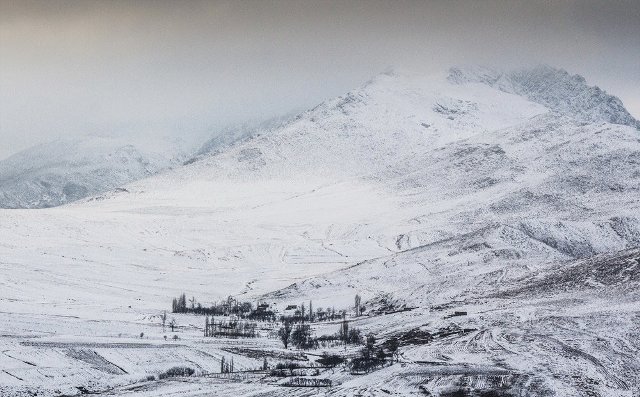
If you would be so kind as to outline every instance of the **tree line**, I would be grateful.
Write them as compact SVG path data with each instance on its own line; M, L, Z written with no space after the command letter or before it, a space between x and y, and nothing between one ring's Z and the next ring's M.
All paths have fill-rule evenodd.
M185 313L209 316L235 316L242 319L246 319L258 321L275 321L296 323L334 321L347 318L347 310L337 310L333 307L325 309L321 307L314 309L312 300L307 305L303 302L298 305L289 305L283 314L277 315L277 311L271 308L269 304L259 302L255 305L248 301L242 302L230 296L226 299L216 302L209 306L205 306L198 302L195 297L188 299L184 292L172 300L172 313ZM354 311L356 316L360 316L365 307L360 304L361 299L359 295L356 295Z

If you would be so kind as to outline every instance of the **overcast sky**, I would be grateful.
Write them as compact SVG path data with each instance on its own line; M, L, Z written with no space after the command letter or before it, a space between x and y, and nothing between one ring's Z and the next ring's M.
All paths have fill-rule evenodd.
M430 73L458 64L515 65L545 63L584 75L588 81L621 98L633 116L640 118L640 1L408 1L229 1L58 1L0 0L0 158L39 142L77 134L145 133L172 134L196 138L221 126L249 119L263 119L295 109L303 109L356 87L389 66Z

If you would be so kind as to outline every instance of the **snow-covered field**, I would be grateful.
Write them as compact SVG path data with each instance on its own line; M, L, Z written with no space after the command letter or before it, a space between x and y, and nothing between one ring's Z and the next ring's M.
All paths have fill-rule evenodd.
M0 395L72 395L89 392L107 395L406 395L430 393L435 396L466 390L472 395L637 396L640 389L640 133L634 126L609 123L628 119L614 100L569 75L534 68L526 82L558 78L551 100L521 91L530 86L489 83L468 73L453 79L386 73L342 97L330 100L286 123L247 138L195 162L62 207L34 210L0 210ZM401 341L399 362L360 376L343 368L323 369L317 377L333 380L330 388L283 387L280 380L258 372L219 376L221 357L233 357L238 371L261 368L265 356L272 366L287 353L269 329L253 340L202 338L203 316L172 314L178 330L163 332L160 315L182 291L207 306L231 294L242 300L264 300L278 308L313 300L314 306L349 310L350 323L382 341L395 336ZM175 366L193 367L196 377L145 380ZM351 319L354 294L362 295L366 315ZM335 333L340 324L312 324L316 335ZM410 310L378 315L377 309L390 304ZM324 349L301 352L299 358L313 362ZM435 335L429 343L408 336L411 332ZM589 122L582 116L597 102ZM557 97L569 98L556 108Z

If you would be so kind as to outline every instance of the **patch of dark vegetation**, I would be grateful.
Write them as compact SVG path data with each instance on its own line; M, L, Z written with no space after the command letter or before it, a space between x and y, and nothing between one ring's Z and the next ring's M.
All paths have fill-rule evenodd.
M321 344L323 347L332 346L338 344L363 344L362 332L357 328L349 328L349 323L345 318L341 323L338 332L332 335L323 335L319 337L312 336L310 324L298 324L294 327L291 322L285 321L282 326L278 331L278 337L281 341L286 349L290 343L301 349L310 349L319 348Z
M317 364L318 363L326 367L334 368L335 367L345 362L345 360L342 356L335 354L330 354L326 352L324 352L321 358L317 360Z
M440 328L437 331L433 332L419 328L415 328L400 334L397 337L400 346L428 344L437 338L442 338L454 335L462 335L478 330L474 328L462 328L456 324L452 323L446 327ZM466 315L466 312L455 312L454 315L450 315L445 317L446 318Z
M438 331L433 333L434 338L442 338L447 337L453 335L461 334L465 334L478 330L474 328L462 328L456 324L451 324L446 327L438 329Z
M158 375L158 379L162 379L178 377L187 377L191 376L196 372L193 368L182 366L177 366L172 368Z
M444 317L445 318L449 318L461 316L466 316L467 314L467 312L465 311L453 311L455 312L451 314Z
M266 349L251 348L243 347L225 347L220 350L222 350L234 354L236 354L256 359L262 359L266 357L274 358L279 360L300 361L308 361L307 357L303 353L291 352L283 352Z
M291 340L294 345L298 348L303 349L308 349L317 348L318 346L317 338L314 338L311 333L311 329L310 325L306 324L297 324L291 334Z
M295 376L295 370L302 367L298 363L294 362L280 362L275 365L275 368L270 371L270 375L276 377L280 377Z
M400 334L398 338L400 346L413 345L419 345L426 344L432 341L435 337L429 332L418 328L414 328L404 333Z
M398 343L392 343L385 348L384 344L377 344L375 336L372 334L367 335L367 336L365 345L360 352L359 356L352 359L350 363L351 374L362 374L371 372L373 370L383 367L387 362L388 357L394 357L397 352ZM391 351L388 349L394 349Z

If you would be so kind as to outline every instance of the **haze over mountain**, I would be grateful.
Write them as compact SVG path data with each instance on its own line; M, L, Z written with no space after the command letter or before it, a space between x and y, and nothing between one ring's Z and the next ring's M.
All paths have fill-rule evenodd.
M178 343L164 340L158 317L174 297L186 290L206 306L227 296L269 303L278 310L311 299L316 307L347 308L352 323L384 340L394 337L402 341L400 362L358 376L336 367L321 374L336 383L319 395L381 395L393 387L401 396L427 392L440 397L459 390L475 395L488 390L503 396L535 394L549 396L633 396L640 385L640 341L636 332L640 297L640 133L637 122L615 97L562 70L536 66L508 73L482 68L456 68L434 77L389 70L350 92L325 102L293 118L245 130L215 151L207 143L193 161L64 206L39 210L0 210L0 253L3 284L1 322L6 325L0 340L5 347L0 393L72 394L84 390L120 395L132 392L154 395L214 393L304 395L309 390L283 387L279 382L242 382L207 377L220 371L220 357L232 353L240 370L256 369L267 355L272 364L295 351L281 348L273 337L246 341L201 340L202 316L175 313L180 329ZM162 382L139 381L178 365L190 365L205 376ZM354 294L362 295L366 316L351 317ZM316 325L317 333L333 333L338 323ZM308 363L316 359L296 350L295 360Z
M154 147L140 141L130 144L126 138L89 137L63 140L37 146L0 162L0 208L40 208L61 205L94 194L106 191L170 168L192 158L223 149L236 141L281 127L291 116L284 116L263 122L246 123L237 127L225 129L203 143L197 151L190 153L186 145L175 140L157 139ZM504 72L488 68L452 68L449 75L449 81L458 84L474 82L486 84L502 91L522 96L547 107L552 111L582 122L607 122L640 128L640 123L631 116L617 97L609 95L597 87L588 86L582 76L569 74L565 71L545 66ZM435 104L432 111L448 114L450 119L461 118L472 109L458 104L449 104ZM339 160L348 154L341 152L350 146L340 146L331 150L317 166L324 167L335 165L342 166ZM357 109L367 91L348 95L339 106ZM380 125L371 127L381 129L388 121L380 120ZM303 161L308 161L321 152L314 152ZM420 128L413 125L406 125L409 130ZM371 146L371 142L361 142L363 146ZM368 163L364 161L353 165L355 167ZM415 143L411 140L404 143L411 146ZM371 134L374 140L379 139L376 134ZM486 123L494 120L482 120ZM335 161L328 161L332 156ZM423 135L421 130L417 136Z
M456 64L486 64L508 69L543 62L587 76L590 83L619 96L631 114L640 118L640 49L637 38L640 34L640 3L634 0L590 0L572 1L512 0L507 8L502 0L460 1L367 0L306 2L291 0L266 1L192 0L188 2L156 1L28 1L0 0L0 160L37 144L89 134L163 135L190 136L255 119L265 120L295 109L306 109L362 84L367 78L393 65L419 73L436 73Z

